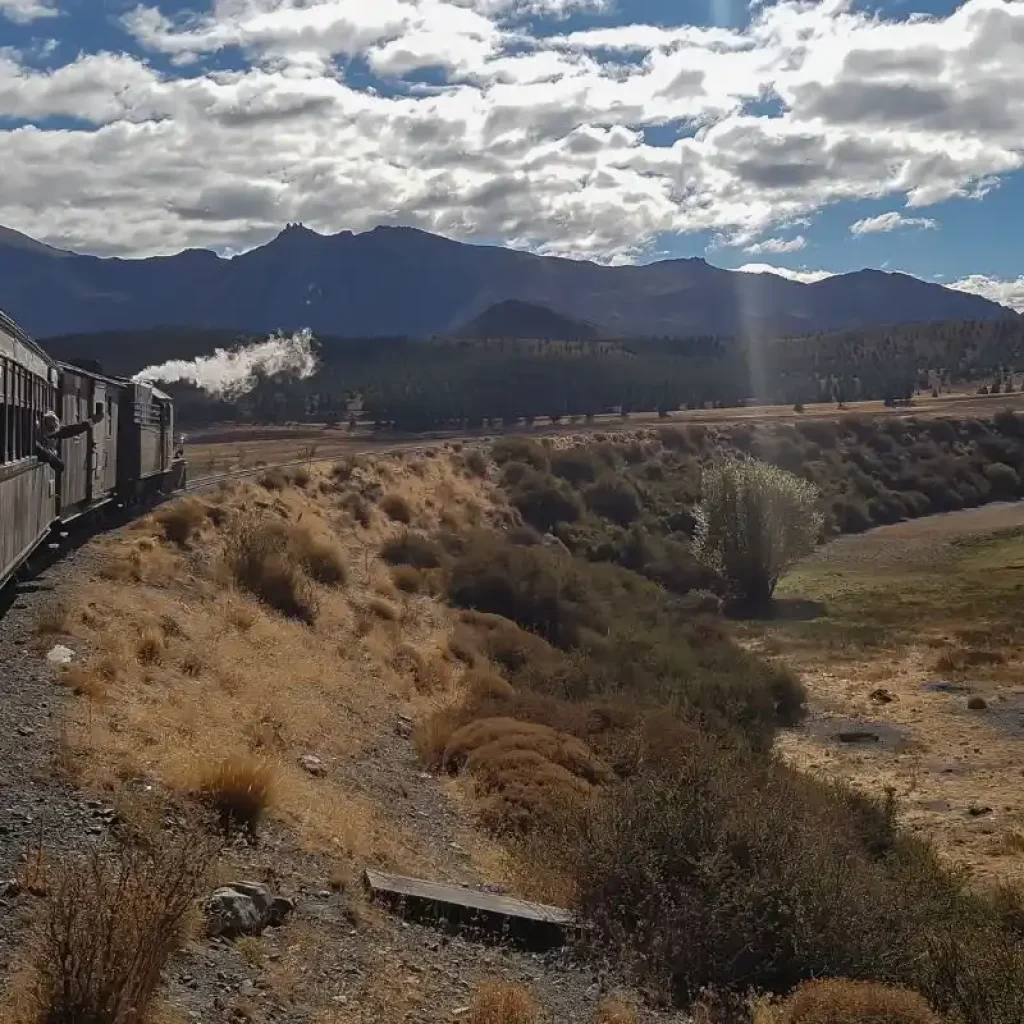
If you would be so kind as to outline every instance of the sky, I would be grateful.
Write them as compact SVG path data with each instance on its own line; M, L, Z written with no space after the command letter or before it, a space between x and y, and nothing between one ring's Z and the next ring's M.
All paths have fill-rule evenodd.
M1024 311L1024 0L893 0L872 4L843 0L0 0L0 224L58 247L105 256L146 256L202 246L229 256L269 241L289 222L327 233L401 223L463 240L612 263L699 256L720 267L779 273L802 281L867 267L902 272L988 296Z

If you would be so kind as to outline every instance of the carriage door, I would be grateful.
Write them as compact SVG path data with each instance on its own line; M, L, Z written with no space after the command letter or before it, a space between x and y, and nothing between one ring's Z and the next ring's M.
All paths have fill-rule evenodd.
M90 500L94 501L106 491L106 469L110 456L108 440L109 432L109 408L107 400L107 384L94 380L92 390L91 407L86 414L92 419L100 409L103 413L103 421L94 424L88 432L90 455Z

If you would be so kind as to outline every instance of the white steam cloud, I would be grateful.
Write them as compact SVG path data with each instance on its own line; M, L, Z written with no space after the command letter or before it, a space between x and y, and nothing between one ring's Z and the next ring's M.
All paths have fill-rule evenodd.
M259 374L287 377L300 380L310 377L318 368L318 359L314 349L312 332L307 328L290 335L272 334L265 340L236 349L216 349L213 354L190 360L173 360L143 369L132 378L137 381L171 383L187 381L211 394L232 398L246 394L256 386Z

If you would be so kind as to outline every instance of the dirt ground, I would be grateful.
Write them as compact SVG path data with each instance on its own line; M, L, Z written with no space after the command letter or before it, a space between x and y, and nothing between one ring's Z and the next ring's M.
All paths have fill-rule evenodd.
M986 879L1024 880L1024 620L1024 504L1001 504L894 525L834 541L798 568L780 585L782 618L742 627L748 644L785 659L801 673L810 693L812 713L804 728L781 737L780 749L792 762L811 771L849 778L876 794L892 788L909 826L934 838L944 852Z

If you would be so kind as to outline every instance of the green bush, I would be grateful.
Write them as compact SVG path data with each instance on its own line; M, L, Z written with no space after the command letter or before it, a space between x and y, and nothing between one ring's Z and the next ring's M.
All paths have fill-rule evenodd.
M598 459L588 450L581 448L574 448L554 452L551 457L551 472L574 486L594 481L602 467Z
M584 501L591 511L621 526L627 526L639 516L641 509L640 502L635 489L623 480L614 478L606 478L587 488L584 493Z
M492 446L491 455L494 461L499 465L503 465L508 462L519 462L524 463L537 470L546 471L549 463L548 454L544 446L528 438L510 437L499 440Z
M756 460L726 460L705 471L703 486L705 496L698 510L697 550L703 560L723 574L739 602L753 609L762 609L769 604L780 576L798 560L812 551L821 532L822 518L816 507L817 491L812 485L785 471Z
M559 522L575 522L582 514L582 505L577 495L565 484L549 474L532 473L521 480L511 494L511 502L519 511L524 521L543 533L551 531Z
M407 530L386 541L381 547L381 557L391 566L405 565L420 569L431 569L442 565L445 554L443 548L435 541L421 534Z

